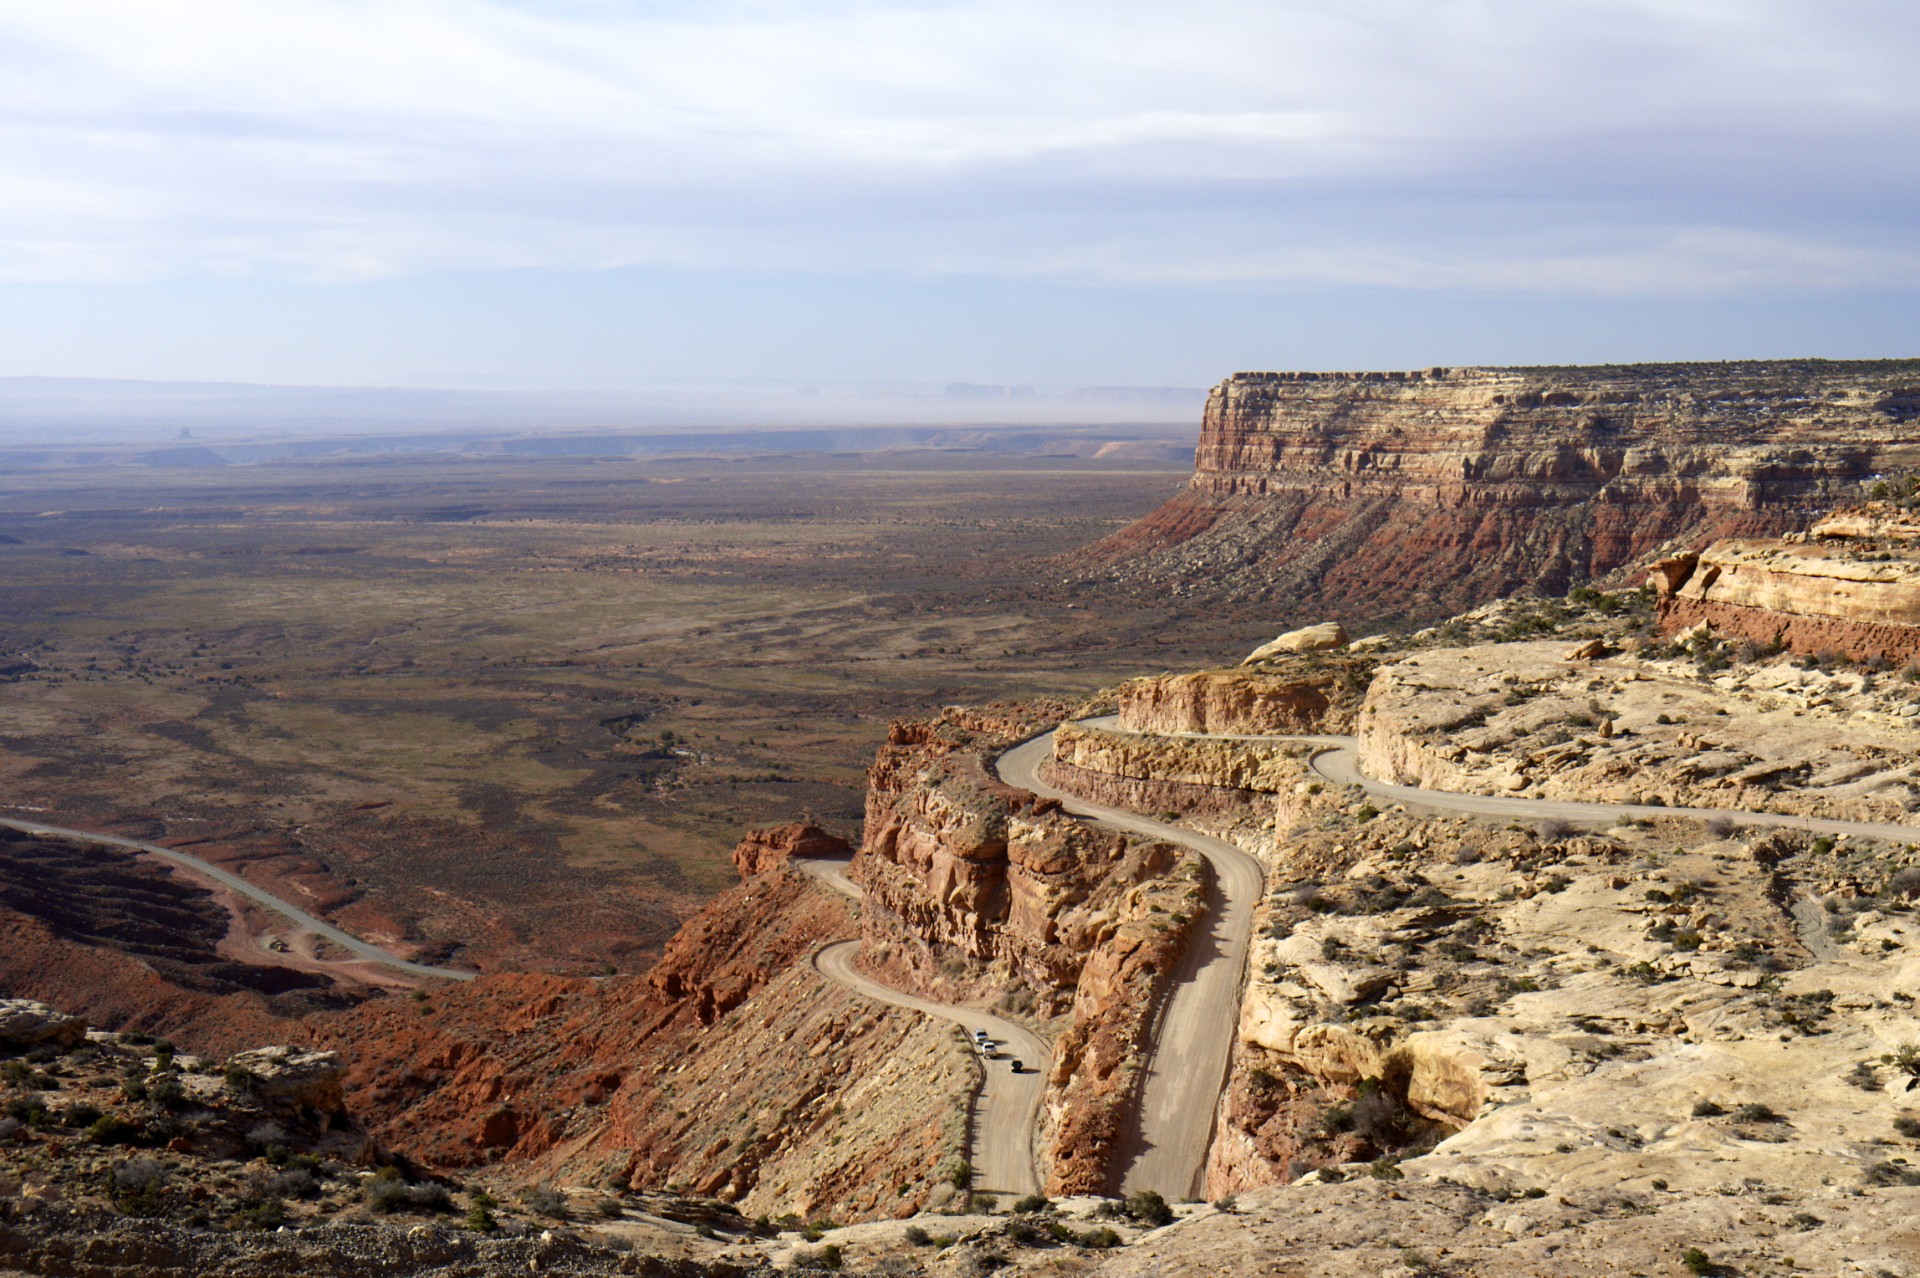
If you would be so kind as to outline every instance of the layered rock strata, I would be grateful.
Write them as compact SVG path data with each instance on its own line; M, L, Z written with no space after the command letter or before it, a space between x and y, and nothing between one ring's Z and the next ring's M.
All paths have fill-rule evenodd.
M1371 669L1365 661L1328 659L1323 662L1294 661L1274 671L1218 670L1135 679L1117 689L1119 726L1131 732L1169 734L1265 735L1349 730Z
M995 1002L1004 1011L1035 1016L1043 1033L1056 1034L1044 1106L1044 1155L1048 1193L1060 1194L1111 1190L1122 1144L1131 1130L1154 1011L1199 914L1206 887L1204 862L1174 845L1133 839L1066 818L1053 803L996 781L987 763L992 753L1029 733L1031 719L992 720L969 712L922 723L896 722L870 773L865 841L851 871L864 887L863 960L882 979L952 1002Z
M1205 410L1194 478L1182 495L1086 552L1085 574L1179 594L1282 602L1293 618L1439 615L1514 592L1563 593L1569 586L1608 575L1672 543L1694 549L1720 537L1771 534L1798 527L1855 480L1920 461L1911 423L1920 413L1920 364L1796 361L1549 369L1466 368L1370 374L1240 373L1213 388Z
M1705 622L1718 635L1777 645L1799 653L1833 652L1857 660L1910 661L1920 653L1920 532L1909 513L1877 505L1841 512L1815 523L1809 535L1772 540L1728 540L1714 543L1701 553L1676 556L1655 564L1647 579L1657 594L1661 630L1672 635Z

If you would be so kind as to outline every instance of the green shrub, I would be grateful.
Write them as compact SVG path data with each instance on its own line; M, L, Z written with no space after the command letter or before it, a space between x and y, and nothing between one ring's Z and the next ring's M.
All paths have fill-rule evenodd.
M524 1192L521 1198L524 1204L531 1212L557 1219L566 1219L568 1214L568 1201L565 1195L549 1184L543 1183Z
M267 1198L242 1209L236 1216L236 1222L240 1227L265 1230L277 1228L286 1222L287 1214L285 1203L277 1198Z
M1109 1249L1122 1245L1122 1237L1110 1226L1102 1226L1079 1235L1077 1240L1081 1246L1098 1249Z
M85 1134L90 1143L102 1145L122 1145L134 1143L144 1134L138 1125L117 1115L108 1114L99 1118L87 1127Z
M1727 1112L1721 1105L1710 1099L1702 1099L1694 1104L1691 1113L1693 1117L1700 1118L1721 1116Z
M104 1112L94 1105L86 1103L79 1103L67 1107L63 1112L62 1117L66 1126L77 1129L88 1129L103 1116Z
M1126 1201L1125 1210L1132 1219L1153 1227L1160 1227L1171 1223L1174 1219L1174 1213L1162 1195L1156 1191L1142 1190L1130 1196Z
M1910 1115L1901 1115L1894 1118L1892 1124L1894 1129L1898 1134L1910 1138L1920 1138L1920 1119Z
M452 1197L444 1186L432 1183L409 1184L393 1169L387 1168L363 1185L362 1196L372 1210L384 1214L407 1212L445 1212L453 1209Z
M1029 1194L1015 1201L1011 1209L1015 1214L1031 1214L1044 1212L1050 1209L1052 1205L1049 1199L1039 1194Z
M924 1228L918 1225L909 1225L903 1235L906 1242L915 1246L926 1246L932 1243L932 1238Z
M171 1110L181 1108L186 1100L186 1092L183 1085L175 1075L169 1073L158 1076L147 1085L147 1101L163 1109Z
M166 1190L169 1173L164 1164L151 1157L138 1157L121 1162L109 1172L109 1194L116 1208L130 1216L152 1218L167 1215L168 1205Z
M1878 1186L1892 1186L1909 1187L1920 1185L1920 1170L1906 1165L1889 1161L1883 1161L1871 1165L1867 1170L1867 1183Z
M1681 1254L1681 1262L1691 1274L1703 1275L1712 1273L1714 1266L1709 1257L1700 1248L1688 1247Z

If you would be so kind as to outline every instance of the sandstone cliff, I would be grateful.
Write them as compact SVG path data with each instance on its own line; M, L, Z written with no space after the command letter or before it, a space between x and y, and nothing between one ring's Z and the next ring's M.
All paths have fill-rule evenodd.
M870 772L866 837L852 872L865 889L863 960L884 980L954 1002L996 1002L1006 1013L1033 1015L1041 1032L1056 1037L1045 1102L1044 1159L1050 1193L1092 1192L1110 1188L1116 1153L1130 1128L1153 1011L1186 941L1205 887L1200 858L1169 844L1144 842L1087 826L1059 815L1052 803L994 780L988 759L1034 726L1032 717L993 718L966 711L928 723L896 723Z
M1838 511L1816 522L1808 534L1769 540L1727 540L1714 543L1699 554L1676 555L1653 566L1648 581L1657 592L1661 629L1671 634L1705 623L1720 636L1743 638L1808 654L1833 652L1852 658L1904 662L1920 656L1920 531L1911 512L1876 502L1861 508Z
M1139 733L1251 735L1348 731L1371 669L1364 659L1322 659L1295 659L1272 671L1217 670L1130 680L1117 690L1119 725L1126 730Z
M1205 411L1194 476L1187 490L1132 527L1089 549L1084 567L1088 579L1127 582L1179 595L1274 601L1295 619L1441 614L1521 590L1560 594L1573 584L1604 577L1670 544L1695 548L1717 537L1774 533L1798 526L1856 480L1920 460L1909 423L1920 413L1920 363L1792 362L1545 369L1468 368L1369 374L1241 373L1214 388Z

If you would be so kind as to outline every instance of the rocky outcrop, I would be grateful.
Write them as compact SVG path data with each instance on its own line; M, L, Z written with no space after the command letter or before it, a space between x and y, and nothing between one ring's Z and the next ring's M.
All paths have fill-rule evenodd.
M1545 369L1466 368L1371 374L1241 373L1214 388L1205 411L1194 477L1186 490L1143 520L1086 551L1085 574L1178 595L1276 601L1304 621L1313 614L1436 616L1515 592L1563 593L1572 585L1606 576L1673 542L1698 547L1720 537L1766 535L1798 527L1855 480L1920 460L1910 423L1920 411L1920 363L1787 362Z
M339 1052L281 1045L254 1049L231 1056L227 1066L244 1079L244 1090L264 1108L290 1113L308 1111L329 1115L345 1112L344 1082L346 1071Z
M1241 664L1248 665L1291 654L1328 650L1345 646L1348 642L1347 631L1337 622L1325 622L1289 631L1255 649Z
M1254 735L1348 731L1371 669L1364 661L1330 659L1273 671L1219 670L1138 679L1122 684L1117 692L1119 725L1126 730L1141 733Z
M0 1047L18 1051L44 1046L65 1050L77 1045L86 1035L87 1026L82 1018L65 1013L36 1000L22 999L0 999Z
M1715 543L1696 555L1675 556L1655 564L1649 572L1662 630L1673 635L1704 623L1720 636L1750 639L1803 653L1836 652L1855 659L1910 660L1920 655L1920 530L1909 513L1875 503L1863 508L1838 512L1815 523L1809 535L1772 540L1728 540Z
M732 856L733 863L744 880L786 864L791 857L812 858L831 858L851 855L852 847L844 840L808 823L791 823L760 830L749 831L736 846Z
M1567 662L1564 640L1544 640L1418 651L1378 670L1356 726L1360 771L1379 780L1437 790L1558 800L1740 809L1880 821L1904 821L1911 802L1913 724L1920 723L1920 708L1905 681L1800 668L1789 662L1724 661L1709 683L1691 656L1650 661L1626 654L1589 662Z
M1292 785L1299 776L1298 762L1307 752L1299 743L1170 738L1107 731L1079 724L1063 725L1055 734L1053 764L1113 778L1226 791L1250 801L1257 794L1273 794ZM1086 794L1087 798L1104 801L1098 794Z
M851 873L864 885L863 962L887 981L953 1002L997 1001L1010 1012L1035 1014L1057 1032L1045 1104L1044 1156L1050 1194L1111 1190L1119 1144L1131 1128L1154 1011L1184 948L1205 891L1203 862L1172 844L1139 840L1067 819L1053 803L995 780L988 761L993 752L1030 733L1033 722L945 714L930 723L895 723L869 774L866 837Z

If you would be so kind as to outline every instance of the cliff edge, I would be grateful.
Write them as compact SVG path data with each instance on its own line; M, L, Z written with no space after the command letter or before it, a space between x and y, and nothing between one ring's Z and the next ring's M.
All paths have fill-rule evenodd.
M1912 424L1920 414L1920 361L1832 362L1811 360L1570 368L1445 368L1393 373L1238 373L1212 389L1205 411L1193 479L1185 490L1142 520L1085 550L1079 565L1083 581L1199 598L1276 603L1291 616L1435 617L1514 593L1558 594L1663 551L1696 549L1719 537L1773 535L1800 526L1870 475L1914 465L1920 454Z

